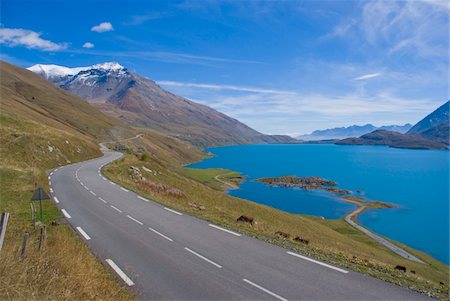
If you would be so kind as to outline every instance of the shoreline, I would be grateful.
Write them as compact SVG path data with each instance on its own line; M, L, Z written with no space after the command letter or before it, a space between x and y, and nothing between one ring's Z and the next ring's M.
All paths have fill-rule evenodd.
M347 214L344 218L345 221L353 227L362 232L379 243L383 245L400 256L406 259L416 262L424 264L426 263L415 256L401 248L377 234L373 232L356 222L357 217L365 211L375 208L369 208L364 205L344 199L344 200L357 206L356 209Z

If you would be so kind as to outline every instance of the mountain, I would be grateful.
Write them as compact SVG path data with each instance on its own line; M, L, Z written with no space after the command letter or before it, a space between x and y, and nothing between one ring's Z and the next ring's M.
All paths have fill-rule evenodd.
M394 125L377 127L371 124L367 124L362 126L354 125L347 127L341 127L323 130L317 130L308 135L304 135L296 137L297 139L309 141L325 140L338 139L342 139L352 137L358 137L365 134L372 132L376 130L385 130L403 133L407 132L412 126L410 123L403 125Z
M56 85L87 100L95 107L108 114L123 120L135 126L151 128L203 147L236 144L263 143L292 143L296 140L288 136L273 136L260 133L240 122L207 106L199 104L173 94L163 89L153 81L130 71L116 62L109 62L87 67L70 68L53 65L35 65L28 69L51 81Z
M409 134L419 134L429 139L450 145L449 127L450 129L450 101L448 101L421 120L408 131Z
M348 138L335 142L335 144L342 145L384 145L399 148L424 149L448 149L447 145L443 143L429 139L418 134L402 134L397 132L382 130L376 130L357 138Z
M97 139L111 140L115 132L125 132L129 131L129 126L119 120L107 116L87 103L82 99L57 87L28 70L0 61L1 78L0 85L1 90L0 133L0 157L3 163L7 165L15 162L24 168L36 167L48 168L53 164L66 164L100 155Z

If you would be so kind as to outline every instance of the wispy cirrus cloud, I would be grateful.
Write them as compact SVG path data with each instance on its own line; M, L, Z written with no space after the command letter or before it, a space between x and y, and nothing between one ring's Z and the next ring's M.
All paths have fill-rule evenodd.
M228 90L244 92L262 93L267 94L274 94L293 95L297 94L296 92L280 90L272 89L267 89L255 87L249 87L232 85L216 84L189 83L184 82L166 81L158 81L157 83L164 86L187 87L200 88L204 89L219 90Z
M369 73L371 74L367 74L359 76L354 78L354 80L360 81L361 80L366 80L375 78L378 77L379 77L383 74L381 73Z
M209 66L215 67L214 66L228 63L249 64L266 64L263 62L253 60L219 57L176 52L158 51L92 51L88 52L84 50L70 50L71 53L95 55L102 57L121 58L130 58L142 60L157 61L170 63L189 64Z
M66 43L56 43L49 40L44 39L41 37L42 33L30 30L17 28L0 28L0 44L6 45L10 47L22 46L31 49L37 49L43 51L58 51L66 49L69 45Z
M130 20L126 22L124 22L124 25L129 25L134 26L141 25L149 21L154 20L160 19L166 17L172 16L174 14L163 12L152 12L147 14L139 15L132 16Z
M110 22L103 22L99 24L92 27L91 30L92 31L100 33L111 31L115 30Z

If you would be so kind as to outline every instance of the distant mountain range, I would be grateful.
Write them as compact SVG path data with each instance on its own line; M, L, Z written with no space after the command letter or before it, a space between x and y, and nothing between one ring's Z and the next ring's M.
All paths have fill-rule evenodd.
M310 141L325 140L338 139L342 139L352 137L358 137L376 130L385 130L397 132L401 133L405 133L411 129L412 125L408 123L404 125L393 125L377 127L371 124L362 125L362 126L357 125L353 125L348 127L341 127L323 130L317 130L311 133L312 134L297 136L296 138L301 140Z
M105 113L118 118L134 126L151 128L190 142L196 145L204 147L223 145L259 143L292 143L297 141L289 136L279 135L264 135L238 121L207 106L199 104L173 94L163 89L153 81L130 71L116 62L109 62L86 67L69 68L55 65L35 65L27 68L63 89L81 97Z
M336 144L355 145L385 145L393 147L406 148L429 149L448 149L450 142L449 130L450 126L450 119L449 115L450 107L450 101L447 102L417 123L408 132L404 134L383 130L377 130L357 138L347 138L336 142Z

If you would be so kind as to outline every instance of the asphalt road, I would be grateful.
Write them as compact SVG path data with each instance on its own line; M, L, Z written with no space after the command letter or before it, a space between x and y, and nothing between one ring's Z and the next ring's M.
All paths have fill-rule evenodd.
M426 300L426 296L398 286L390 284L363 274L318 262L285 249L218 227L200 219L172 210L150 200L145 199L109 181L100 174L102 166L120 157L121 153L106 151L104 157L55 169L49 176L53 198L73 228L88 245L95 255L128 286L138 293L140 299L205 300L409 300Z

